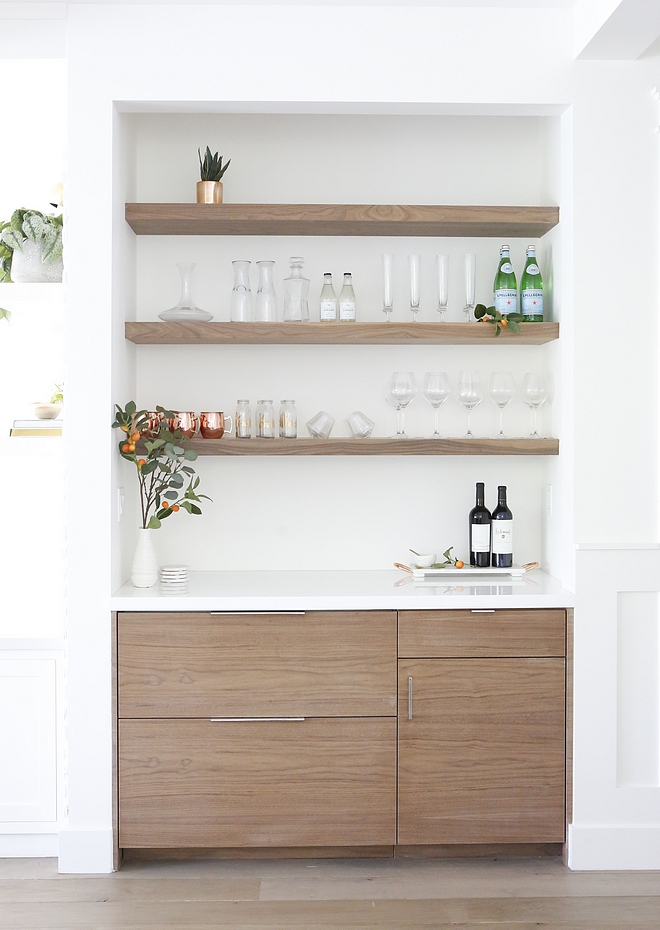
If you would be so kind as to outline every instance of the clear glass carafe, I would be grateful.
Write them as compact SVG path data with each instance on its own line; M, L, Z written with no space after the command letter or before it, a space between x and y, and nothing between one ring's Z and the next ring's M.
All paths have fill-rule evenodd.
M283 317L284 321L309 321L309 312L308 295L310 281L302 275L302 268L305 260L300 257L290 257L290 263L291 271L290 276L284 279L284 306Z
M275 415L272 400L260 400L257 404L257 438L275 438Z
M280 438L297 438L297 413L294 400L282 400L279 413L279 434Z
M235 420L235 432L236 438L251 438L252 414L249 400L241 399L237 401Z
M258 322L273 322L277 321L277 303L273 280L273 271L274 261L256 261L259 277L258 287L255 302L255 310L254 319Z
M230 313L230 320L234 322L251 322L253 318L253 304L249 277L250 261L233 261L234 279L234 284L231 296Z
M181 295L177 305L159 314L160 319L166 321L209 321L213 319L213 315L195 305L191 295L191 279L196 263L181 263L177 265L181 278Z

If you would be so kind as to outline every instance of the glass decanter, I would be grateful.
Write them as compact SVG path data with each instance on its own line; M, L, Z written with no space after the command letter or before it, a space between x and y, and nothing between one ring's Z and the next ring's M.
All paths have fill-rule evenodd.
M193 269L196 267L196 263L177 263L181 278L181 295L177 305L159 314L159 318L164 321L209 321L213 319L213 315L194 305L191 295L191 281Z
M253 317L253 308L249 277L250 261L232 261L234 273L234 284L231 295L230 310L230 322L251 322Z
M274 261L256 261L259 277L258 288L256 293L254 319L258 322L273 322L277 321L277 301L273 281L273 271Z
M283 321L309 321L309 312L308 295L310 281L302 275L302 268L305 260L300 257L290 257L291 275L284 279L284 300Z

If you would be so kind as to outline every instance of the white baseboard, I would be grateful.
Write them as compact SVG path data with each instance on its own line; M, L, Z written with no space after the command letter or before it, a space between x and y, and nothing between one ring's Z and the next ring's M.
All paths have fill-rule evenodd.
M58 856L58 833L41 833L17 834L0 834L0 858L49 858Z
M623 826L590 826L570 825L569 830L569 868L580 871L599 870L660 870L660 825L641 826L637 825Z
M109 873L113 871L113 835L112 830L79 830L64 828L59 832L59 864L58 869L60 873L86 874L95 873Z

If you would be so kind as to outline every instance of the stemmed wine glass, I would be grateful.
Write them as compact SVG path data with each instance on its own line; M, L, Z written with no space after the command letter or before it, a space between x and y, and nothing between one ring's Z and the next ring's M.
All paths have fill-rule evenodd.
M386 388L386 401L397 410L397 431L394 439L405 439L409 438L404 431L404 413L405 409L415 396L418 390L415 375L411 372L394 372Z
M383 281L383 311L386 315L386 321L390 322L393 309L393 274L394 254L382 254Z
M538 433L537 428L537 410L547 399L549 395L549 387L547 378L543 374L527 372L524 376L522 383L522 394L525 401L531 410L531 427L530 438L541 438Z
M483 392L479 372L473 371L460 371L457 391L457 401L467 409L467 432L464 438L475 438L470 427L470 417L472 409L480 404L483 399Z
M464 311L468 322L474 319L475 297L476 275L476 254L472 253L468 253L463 256L465 284L465 302Z
M501 439L506 438L503 429L503 413L504 409L510 402L514 396L516 391L515 381L513 375L509 372L496 372L491 375L489 390L489 395L493 401L499 408L500 430L496 438Z
M410 308L413 315L413 322L417 322L417 313L419 312L420 296L421 260L421 255L409 255L410 282Z
M438 304L437 309L440 316L440 322L444 321L448 300L448 265L449 255L436 255L437 269Z
M439 420L440 408L446 401L450 394L450 388L448 376L445 372L426 372L423 384L423 395L427 401L434 409L434 432L430 438L441 438L439 431Z

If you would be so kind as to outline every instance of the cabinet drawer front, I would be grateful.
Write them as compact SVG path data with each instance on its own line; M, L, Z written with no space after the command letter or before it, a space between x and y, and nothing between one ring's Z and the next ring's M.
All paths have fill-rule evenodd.
M527 610L497 610L486 612L463 610L421 611L413 610L399 612L398 637L398 657L452 657L565 656L565 611L554 609L531 609Z
M119 729L119 842L121 847L208 847L392 845L395 841L396 718L324 718L293 721L215 723L202 720L122 720Z
M562 842L564 838L565 767L565 661L561 658L485 659L400 660L399 665L398 843L411 844ZM409 716L409 678L412 682L412 720Z
M120 613L118 625L119 717L324 716L396 715L396 613L392 611L359 612L313 612L302 615L250 615L195 613Z

